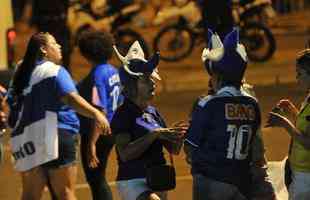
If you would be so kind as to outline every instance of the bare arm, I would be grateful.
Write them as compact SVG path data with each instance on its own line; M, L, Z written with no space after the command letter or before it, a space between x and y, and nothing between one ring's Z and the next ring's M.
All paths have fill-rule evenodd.
M124 162L140 157L149 147L159 136L159 132L154 132L156 133L147 134L144 136L132 142L130 142L130 134L128 133L117 134L116 139L116 149L120 155L120 159Z
M140 157L150 146L153 142L157 139L165 140L171 143L180 139L177 132L178 128L157 128L159 129L155 129L152 133L149 133L138 139L134 141L130 142L130 134L128 133L118 134L116 137L116 148L119 154L122 161L126 161Z
M269 115L269 119L268 119L266 127L271 127L275 126L284 128L292 138L293 139L298 141L304 148L309 149L310 149L310 125L308 125L304 133L297 129L293 123L288 119L280 114L272 112L270 112Z
M95 119L97 123L103 131L105 133L111 134L110 133L111 131L110 130L109 123L105 116L102 112L98 110L90 104L76 92L72 92L62 97L62 102L70 106L74 109L80 114L86 117L90 118Z
M96 168L100 162L97 156L96 143L100 135L100 131L102 131L96 126L95 121L92 121L92 125L90 133L87 137L89 137L89 139L87 145L87 163L90 168Z
M86 117L90 118L95 119L95 116L96 112L100 112L98 110L91 105L82 97L76 92L72 92L62 97L62 102L66 104L71 106L73 108L80 114Z
M303 133L296 128L291 122L288 122L284 127L293 139L298 141L304 148L309 149L310 149L310 136L309 138L310 130L310 125L308 125L305 131L305 133Z

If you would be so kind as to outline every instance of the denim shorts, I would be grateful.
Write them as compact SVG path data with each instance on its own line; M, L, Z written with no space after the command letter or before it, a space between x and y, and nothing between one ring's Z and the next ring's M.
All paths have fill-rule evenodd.
M58 158L49 162L45 163L41 165L44 169L52 169L64 167L74 164L77 162L77 157L79 142L79 134L76 134L71 132L64 129L58 129L58 135L59 141L58 148L59 154Z

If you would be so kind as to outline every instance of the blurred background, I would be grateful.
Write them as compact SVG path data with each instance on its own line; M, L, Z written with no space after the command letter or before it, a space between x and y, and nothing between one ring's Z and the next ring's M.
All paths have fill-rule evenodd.
M194 101L199 95L206 93L208 85L208 76L204 69L200 58L202 50L205 46L201 24L201 17L199 9L194 1L178 0L126 0L120 1L88 0L73 1L59 0L0 0L0 82L6 86L16 64L24 55L27 43L31 35L37 31L50 31L62 45L63 63L78 83L90 70L90 64L83 59L76 46L76 42L79 36L83 31L91 29L110 31L114 35L116 44L124 53L133 41L139 40L148 56L159 49L162 59L158 68L163 80L158 83L157 90L158 94L154 102L169 123L179 120L188 119L188 114ZM295 86L295 60L297 52L309 45L310 33L310 0L243 0L233 2L232 12L235 24L240 27L241 40L246 46L250 60L246 74L247 82L253 85L261 106L264 124L267 114L280 98L288 98L298 104L304 98L305 94ZM5 146L5 157L4 164L0 166L0 199L14 200L20 198L20 178L13 168L10 157L8 140L9 134L5 134L4 138ZM279 129L267 129L263 128L267 156L270 161L282 161L287 154L289 139L286 133ZM175 160L178 178L177 188L169 194L171 199L191 199L191 180L189 168L185 162L183 152ZM84 176L80 167L77 192L78 199L90 199L90 193L85 183ZM109 160L109 165L107 173L116 200L117 196L113 181L116 175L117 165L114 151ZM121 64L113 57L112 62L117 66ZM50 199L47 192L43 199ZM274 177L280 177L277 173Z

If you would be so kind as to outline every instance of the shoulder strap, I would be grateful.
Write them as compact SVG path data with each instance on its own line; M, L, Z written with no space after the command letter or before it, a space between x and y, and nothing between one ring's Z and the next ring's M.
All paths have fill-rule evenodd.
M170 153L169 152L169 157L171 165L174 167L173 155Z

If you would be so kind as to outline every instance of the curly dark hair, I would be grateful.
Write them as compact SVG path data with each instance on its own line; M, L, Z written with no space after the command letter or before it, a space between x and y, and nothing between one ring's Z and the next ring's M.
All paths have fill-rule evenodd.
M78 39L78 44L81 54L87 59L92 62L97 63L101 63L106 62L112 57L113 49L114 38L113 37L110 33L107 32L90 30L82 33L80 37Z

